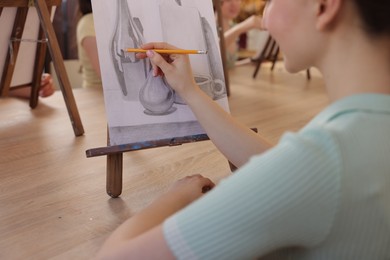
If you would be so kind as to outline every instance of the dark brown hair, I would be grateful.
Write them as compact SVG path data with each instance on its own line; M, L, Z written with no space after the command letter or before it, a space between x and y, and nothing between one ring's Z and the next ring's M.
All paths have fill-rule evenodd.
M364 25L365 29L369 34L374 35L385 35L390 36L390 0L355 0L355 3L359 12Z
M91 0L79 0L79 8L81 12L83 15L87 14L92 13L92 7Z

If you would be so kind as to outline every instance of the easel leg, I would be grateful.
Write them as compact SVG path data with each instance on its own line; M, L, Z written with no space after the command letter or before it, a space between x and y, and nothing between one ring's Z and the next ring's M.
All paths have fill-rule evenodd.
M308 68L306 72L307 76L307 79L310 80L311 78L310 68Z
M75 135L79 136L84 134L84 131L80 117L73 94L69 79L67 74L60 49L50 18L50 16L45 0L34 0L35 4L39 17L41 21L41 25L46 34L48 41L48 46L59 81L62 93L66 104L73 128Z
M117 153L113 154L108 154L107 157L107 169L106 190L108 195L114 198L119 197L122 191L122 182L123 160L123 153Z
M30 106L32 109L36 108L38 104L39 94L39 90L41 82L44 65L46 53L46 47L47 49L46 43L40 41L37 45L36 57L34 66L35 70L33 77L31 93L30 102ZM42 26L39 31L39 40L43 40L45 38L45 34L42 28Z

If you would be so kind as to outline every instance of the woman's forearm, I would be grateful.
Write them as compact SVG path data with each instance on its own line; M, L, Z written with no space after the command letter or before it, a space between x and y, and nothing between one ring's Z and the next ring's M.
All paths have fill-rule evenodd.
M196 93L190 95L192 96L187 97L189 105L200 123L210 138L217 147L225 156L228 160L236 166L239 167L246 163L252 156L263 152L270 148L271 144L265 139L251 130L249 127L239 122L233 118L215 102L200 90Z
M198 174L194 175L188 176L175 182L169 190L137 214L130 218L117 228L106 241L99 252L99 255L109 255L117 251L125 242L130 244L141 235L161 224L167 218L188 205L200 197L209 190L214 187L214 183L209 179Z
M224 37L226 46L229 47L236 44L238 38L241 34L245 32L245 31L242 26L238 25L235 26L228 30L224 33Z
M131 217L118 227L110 236L106 241L100 251L104 251L109 248L115 248L121 242L130 240L140 235L156 226L160 224L167 218L185 206L186 204L182 202L176 198L164 194L164 195L159 198L137 214Z
M262 26L261 17L253 15L248 18L240 23L239 23L235 25L231 28L226 30L224 34L225 42L227 48L231 47L231 46L235 45L237 40L240 35L247 32L252 29L257 29L261 30Z

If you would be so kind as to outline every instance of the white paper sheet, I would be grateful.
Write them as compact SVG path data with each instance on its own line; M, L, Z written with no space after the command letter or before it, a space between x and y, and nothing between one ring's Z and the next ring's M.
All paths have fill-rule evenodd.
M202 134L204 131L187 105L161 80L151 79L150 74L150 64L148 60L136 60L133 54L126 56L120 54L120 49L126 47L133 48L140 44L153 41L165 41L184 49L209 49L209 55L190 55L192 68L201 88L213 99L227 111L229 110L224 82L222 65L214 15L211 0L142 0L92 0L93 11L106 108L111 145L158 140L163 139Z

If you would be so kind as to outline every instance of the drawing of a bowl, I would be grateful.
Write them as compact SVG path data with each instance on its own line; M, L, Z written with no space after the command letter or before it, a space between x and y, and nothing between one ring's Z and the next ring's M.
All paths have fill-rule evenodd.
M201 75L194 75L195 81L202 91L204 91L209 97L213 98L213 82L211 78L212 77Z
M195 75L194 77L195 81L202 91L204 91L207 95L213 99L214 98L213 89L213 81L210 76L202 75ZM180 104L186 104L184 100L176 93L175 94L175 103Z

